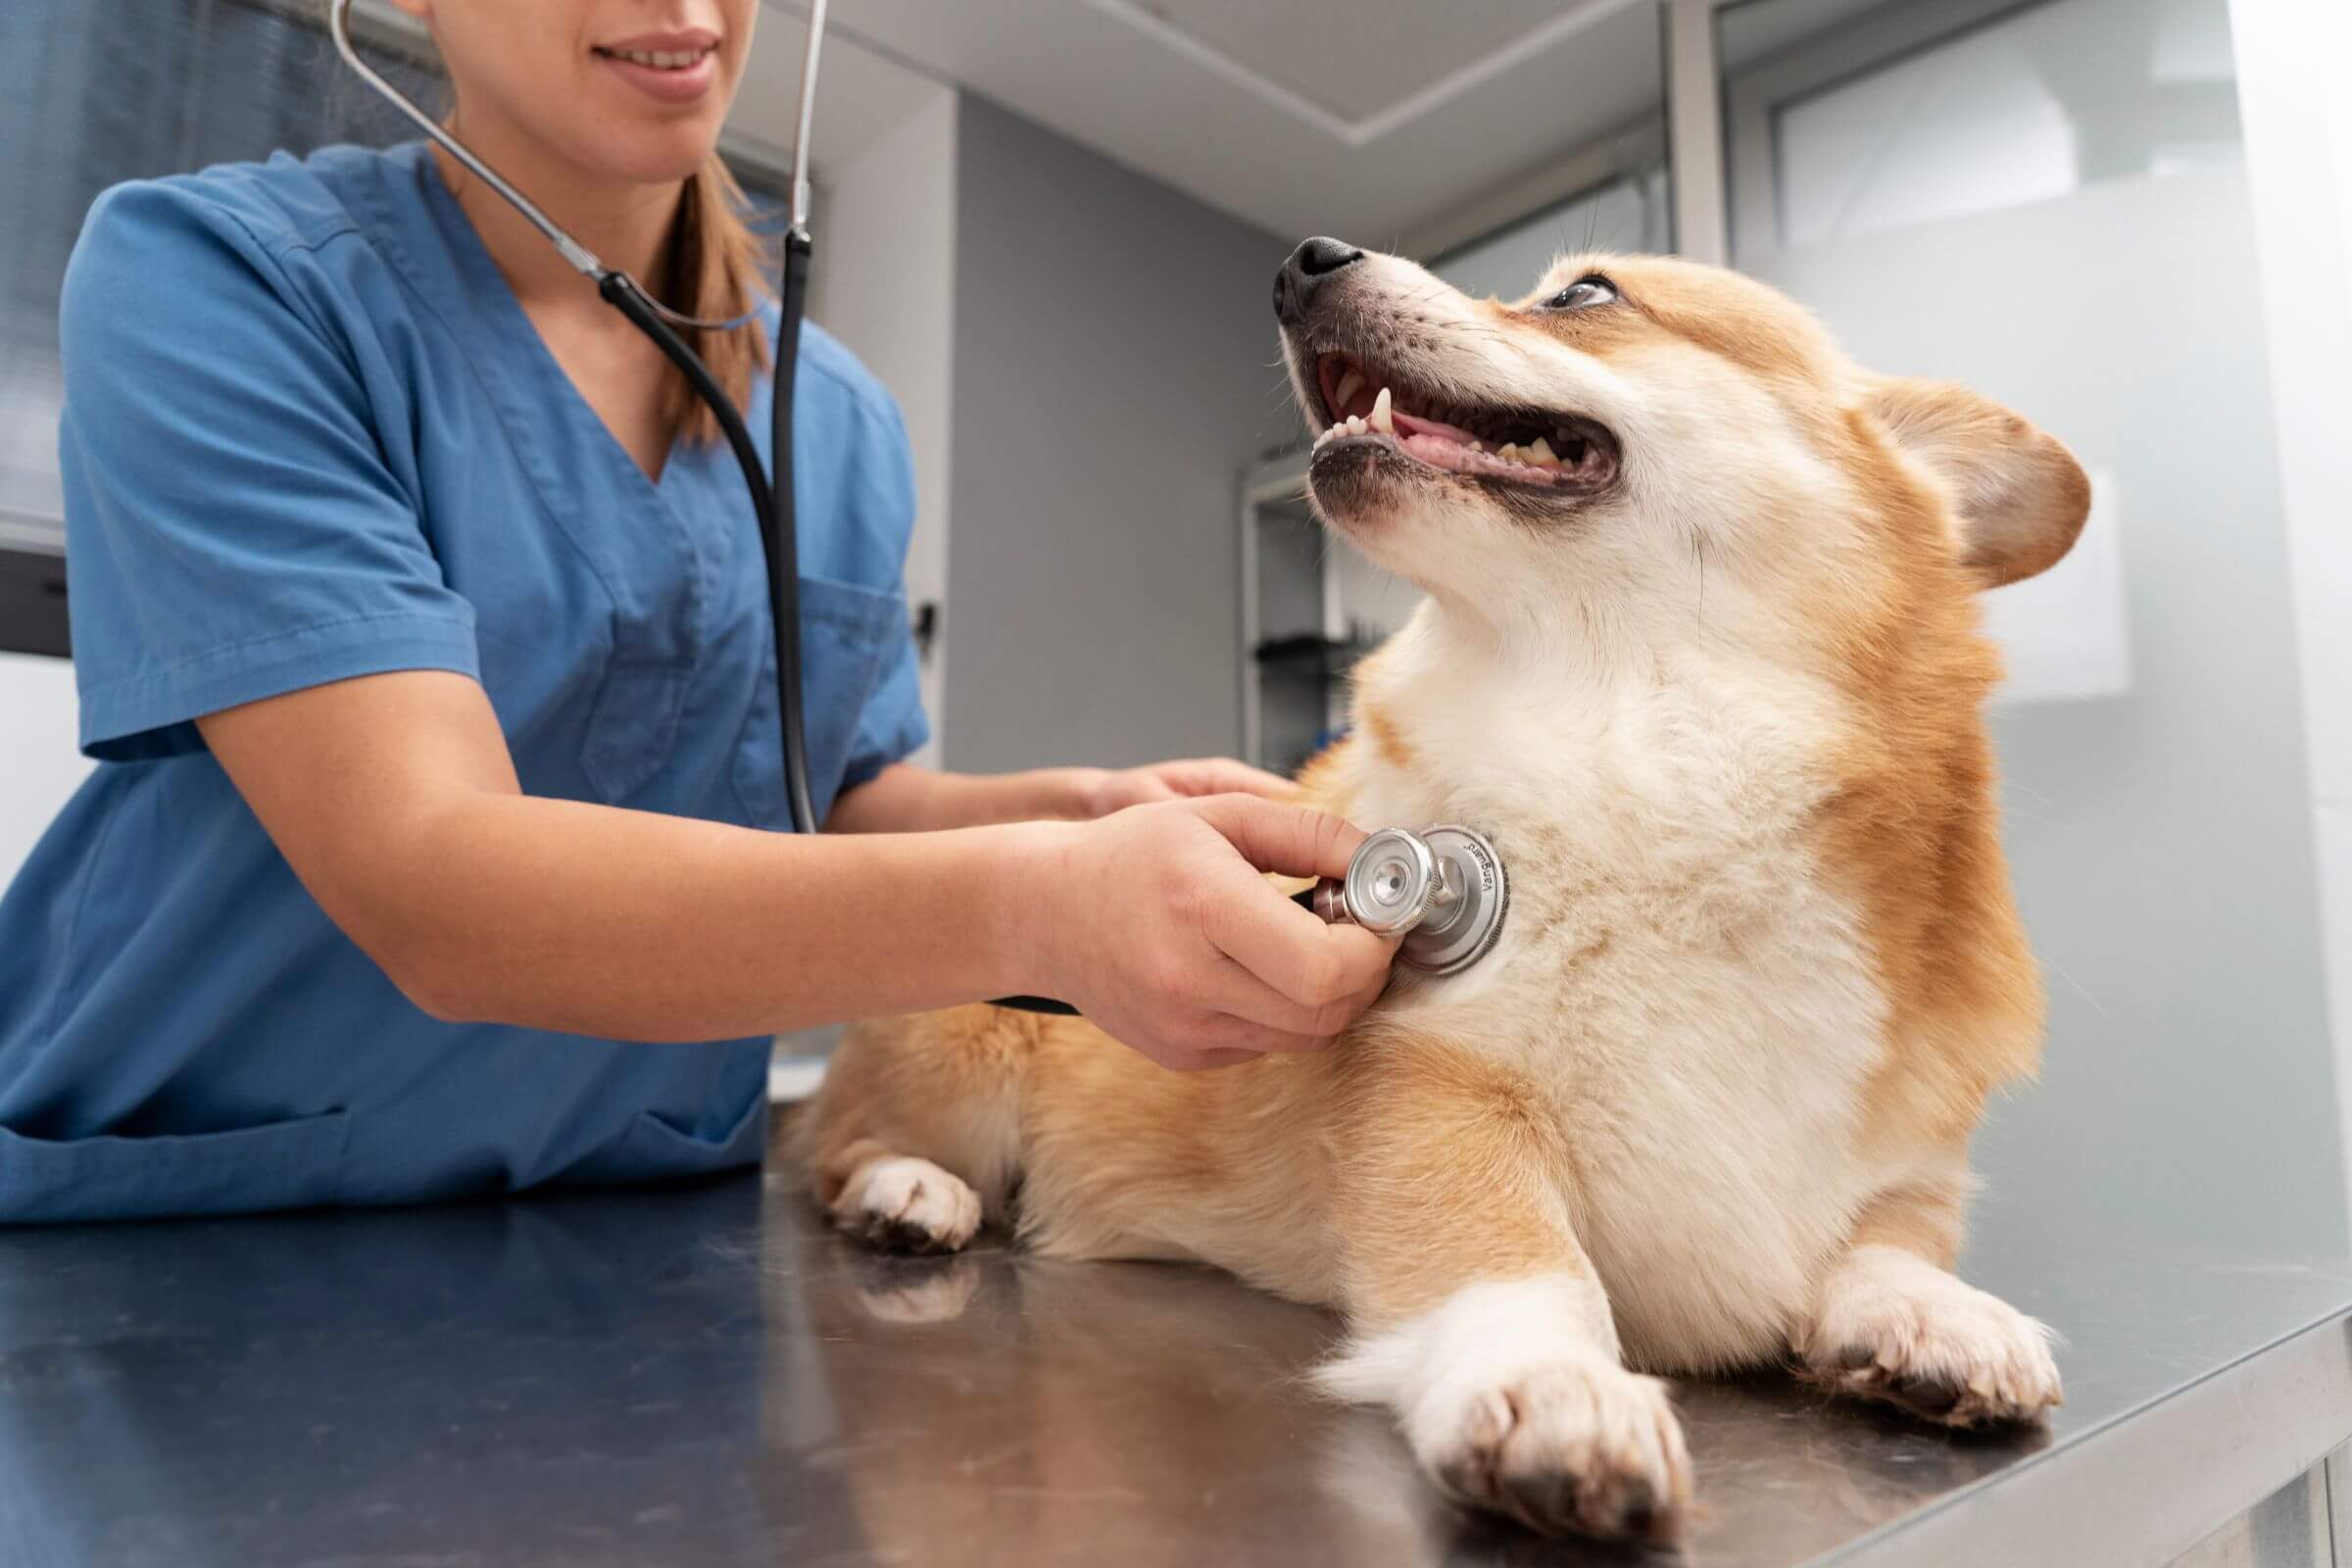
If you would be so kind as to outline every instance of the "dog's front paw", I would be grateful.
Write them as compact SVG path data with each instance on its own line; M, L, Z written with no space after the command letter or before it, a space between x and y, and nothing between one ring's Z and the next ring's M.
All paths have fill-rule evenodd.
M875 1160L854 1175L830 1208L835 1223L882 1250L921 1253L957 1250L969 1242L980 1226L983 1212L980 1198L967 1183L926 1159L894 1155Z
M2047 1328L2008 1304L1914 1255L1887 1247L1867 1247L1845 1258L1823 1290L1821 1307L1796 1348L1808 1376L1838 1393L1892 1403L1926 1420L1960 1428L2036 1421L2063 1399Z
M1516 1372L1496 1381L1431 1390L1407 1423L1419 1460L1444 1490L1462 1502L1506 1513L1546 1534L1573 1531L1603 1539L1669 1544L1678 1538L1693 1493L1690 1462L1665 1385L1594 1355L1577 1355Z

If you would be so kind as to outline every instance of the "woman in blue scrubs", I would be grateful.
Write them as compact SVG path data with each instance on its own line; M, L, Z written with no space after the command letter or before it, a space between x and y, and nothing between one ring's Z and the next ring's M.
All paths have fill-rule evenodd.
M926 736L900 575L913 509L906 443L889 396L821 329L806 333L794 411L810 787L825 834L788 833L760 538L736 469L662 359L503 203L419 144L381 154L346 148L113 189L90 212L65 286L63 456L82 749L102 761L0 902L0 1222L346 1205L686 1177L760 1159L768 1035L777 1030L1023 992L1057 995L1168 1066L1213 1065L1320 1044L1378 994L1390 946L1292 906L1257 873L1338 874L1360 835L1345 823L1270 800L1280 782L1229 761L961 778L905 762ZM757 0L398 0L429 24L451 75L460 133L567 227L689 315L729 317L757 298L756 258L713 148L752 39ZM701 343L765 438L758 344L749 330Z

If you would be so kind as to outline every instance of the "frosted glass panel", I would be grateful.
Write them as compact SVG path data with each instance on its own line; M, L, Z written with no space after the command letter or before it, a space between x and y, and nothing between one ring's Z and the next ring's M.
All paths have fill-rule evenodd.
M2091 181L2236 165L2241 159L2226 11L2203 0L2058 0L1777 105L1772 112L1780 246L1792 249L2065 196Z
M2346 1250L2339 1124L2318 926L2314 818L2254 221L2240 144L2227 0L2054 0L2020 11L1972 0L1907 0L1818 15L1765 50L1736 34L1770 23L1782 0L1753 0L1724 15L1726 125L1737 265L1805 303L1872 369L1960 382L2009 405L2068 443L2094 477L2094 517L2080 547L2048 575L1986 595L1987 621L2013 671L1994 715L2009 860L2051 1002L2043 1081L1996 1103L1976 1150L1989 1184L1980 1223L2062 1249L2084 1237L2154 1236L2225 1248Z

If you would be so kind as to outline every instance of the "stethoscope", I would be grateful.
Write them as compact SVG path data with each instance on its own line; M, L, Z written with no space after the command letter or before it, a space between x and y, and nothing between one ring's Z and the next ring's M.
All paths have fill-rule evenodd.
M760 526L774 630L782 757L789 809L795 832L817 832L809 791L803 717L792 422L797 359L812 245L808 226L808 162L815 85L828 0L811 0L795 122L793 169L779 290L780 318L772 370L771 471L763 472L745 418L700 358L671 327L728 331L757 321L759 309L731 320L705 320L678 314L650 297L628 273L608 266L359 56L350 32L351 0L332 0L328 25L335 48L348 67L434 143L518 212L676 367L715 417L740 467ZM1402 938L1396 961L1433 974L1450 974L1483 956L1497 939L1509 898L1500 860L1489 841L1467 828L1446 825L1419 834L1394 827L1371 834L1351 858L1348 873L1296 896L1297 902L1325 918ZM1074 1014L1067 1003L1017 996L997 1004L1034 1011Z

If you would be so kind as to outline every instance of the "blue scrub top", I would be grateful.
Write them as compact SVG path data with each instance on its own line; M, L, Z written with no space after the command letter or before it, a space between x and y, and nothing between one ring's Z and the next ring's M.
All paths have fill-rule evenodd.
M201 739L194 717L322 682L398 669L457 670L486 688L527 792L786 831L771 630L757 523L727 449L680 444L657 485L611 436L542 343L421 145L381 153L350 148L114 188L91 211L68 272L61 318L67 404L61 435L81 746L100 765L44 838L0 904L0 1220L66 1220L360 1204L690 1176L757 1162L763 1145L766 1040L654 1045L432 1019L408 1001L306 893ZM892 400L837 342L811 326L802 347L794 416L807 732L816 811L926 739L901 574L914 508L907 444ZM765 457L765 384L748 411Z

